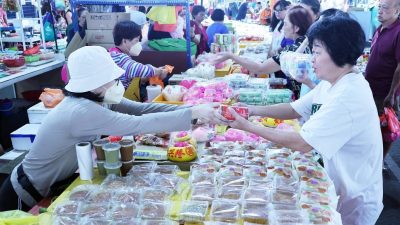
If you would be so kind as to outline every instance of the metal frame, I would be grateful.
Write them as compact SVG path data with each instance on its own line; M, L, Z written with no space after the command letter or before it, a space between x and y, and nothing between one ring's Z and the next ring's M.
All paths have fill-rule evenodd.
M190 33L190 18L190 0L70 0L71 8L73 16L73 20L74 30L77 31L78 29L78 20L76 10L76 6L80 4L83 5L122 5L155 6L163 5L174 6L185 6L186 10L186 35L185 33L187 44L186 42L187 52L187 65L190 69L192 67L191 58L191 50L190 46L191 42Z

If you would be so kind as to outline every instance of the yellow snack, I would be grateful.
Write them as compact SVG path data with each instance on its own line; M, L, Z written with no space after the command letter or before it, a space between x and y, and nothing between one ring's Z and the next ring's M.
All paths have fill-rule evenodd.
M176 146L170 147L167 152L168 158L171 161L182 162L186 162L194 160L197 156L197 154L196 150L192 145L185 143L186 145L180 147ZM179 142L182 143L184 142Z

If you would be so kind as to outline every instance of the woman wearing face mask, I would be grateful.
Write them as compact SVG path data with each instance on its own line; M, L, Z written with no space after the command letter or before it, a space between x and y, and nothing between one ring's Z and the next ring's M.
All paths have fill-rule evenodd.
M288 10L287 14L284 21L283 30L285 37L286 38L294 40L293 44L287 46L272 57L261 63L250 60L246 58L243 58L231 53L220 53L218 58L216 59L214 63L219 63L224 61L228 59L232 59L237 63L241 65L250 71L257 74L262 74L271 73L275 72L280 71L280 57L283 52L291 51L293 52L297 50L305 39L305 35L308 29L312 23L312 19L310 13L304 8L300 6L296 6ZM298 82L289 78L288 88L292 90L295 94L296 99L298 99L300 93L301 83ZM306 47L303 52L310 53L310 49Z
M104 48L97 46L87 46L73 52L69 57L68 66L71 78L65 89L66 98L48 114L39 131L29 152L21 164L16 167L0 189L0 211L18 209L28 210L43 198L49 196L53 184L66 179L73 175L78 168L75 148L75 144L84 141L93 141L101 135L117 135L121 136L187 130L191 128L191 121L198 118L206 122L215 122L209 120L217 113L210 105L201 105L190 108L160 104L137 103L122 97L124 89L118 78L125 72L114 63L108 52Z
M161 80L165 79L168 73L163 67L157 68L150 65L145 65L135 61L130 56L138 56L142 49L141 39L142 37L142 31L140 26L131 21L123 21L116 24L113 31L114 43L116 47L109 49L111 56L116 64L121 68L125 70L125 72L120 78L121 82L126 90L134 78L141 78L141 82L144 86L150 77L158 76Z

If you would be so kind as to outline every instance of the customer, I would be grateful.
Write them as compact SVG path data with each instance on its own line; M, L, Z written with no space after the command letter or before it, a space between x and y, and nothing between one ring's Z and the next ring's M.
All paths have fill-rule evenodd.
M78 18L78 32L80 36L83 39L85 37L86 23L86 18L88 14L88 12L86 8L82 7L77 10ZM68 25L70 26L69 28L67 27L68 32L67 33L67 44L71 43L70 42L73 38L76 32L75 31L72 24Z
M371 52L365 73L366 74L366 78L370 85L379 115L380 115L384 112L383 108L386 106L392 106L396 111L398 106L396 92L400 87L400 21L399 17L400 11L400 0L381 0L378 6L378 19L381 24L377 29L373 37L371 45ZM383 143L384 148L383 151L385 157L388 152L393 142L385 139Z
M284 23L283 29L285 37L289 39L295 40L293 44L287 46L281 51L272 57L261 63L245 58L240 57L232 53L220 53L218 58L215 63L218 63L230 59L241 65L252 72L259 74L273 73L274 72L280 71L280 56L283 52L292 51L296 51L297 49L305 39L305 35L308 29L312 23L312 18L308 11L304 8L300 6L296 6L289 9L285 18ZM296 80L289 79L288 87L293 90L297 98L299 98L301 84L295 81ZM303 52L309 53L311 51L307 46Z
M208 44L209 47L212 45L210 44L214 42L214 35L217 34L228 34L229 32L228 28L224 25L224 18L225 14L223 10L221 9L215 9L212 14L211 18L214 22L212 25L207 28Z
M282 131L261 126L257 126L241 117L230 108L230 112L234 115L235 119L229 126L247 131L256 134L280 145L297 151L308 152L314 149L322 155L325 169L332 180L339 198L338 209L344 225L374 225L382 210L383 189L381 168L382 168L382 141L380 133L378 116L370 87L362 74L354 71L357 59L362 54L365 43L365 36L361 27L355 20L344 17L329 17L314 24L310 29L308 36L313 46L313 66L317 75L322 81L308 94L302 98L290 104L280 104L272 106L249 106L250 114L282 119L308 118L299 133L292 131Z
M318 19L321 8L320 1L318 0L299 0L298 3L309 11L312 16L314 22L315 21Z
M124 88L117 79L125 72L115 64L109 54L104 48L96 46L88 46L77 50L70 55L68 65L71 78L65 88L66 97L47 115L38 132L31 149L25 157L21 164L16 167L0 188L0 211L19 209L28 210L45 197L49 197L53 184L72 176L78 168L75 144L84 141L93 141L101 135L134 135L150 133L168 132L190 129L192 120L198 118L207 122L221 122L217 120L210 120L215 112L211 106L201 105L190 108L169 105L137 103L123 98ZM111 105L101 105L107 103Z
M139 55L142 49L142 45L141 41L142 33L140 26L131 21L123 21L116 24L113 31L114 43L116 47L109 49L112 58L117 65L121 68L125 70L124 74L120 78L121 81L125 89L128 89L131 83L134 78L141 78L140 84L142 85L137 84L137 89L141 88L140 95L135 97L142 99L145 95L146 91L145 90L148 82L148 78L156 76L159 76L161 80L165 79L168 73L165 69L161 68L156 68L151 65L145 65L135 61L130 57Z
M193 20L190 21L191 31L191 40L196 43L197 47L197 50L196 57L204 52L209 52L208 41L208 37L205 29L202 24L201 24L205 17L205 9L204 7L199 5L195 5L192 10L192 14Z
M291 3L290 1L282 0L278 0L274 6L274 13L275 17L279 20L278 24L275 25L275 29L273 29L272 43L269 54L269 58L270 57L277 54L279 50L283 48L287 45L293 44L294 40L290 40L285 38L283 33L282 30L287 11L290 7Z

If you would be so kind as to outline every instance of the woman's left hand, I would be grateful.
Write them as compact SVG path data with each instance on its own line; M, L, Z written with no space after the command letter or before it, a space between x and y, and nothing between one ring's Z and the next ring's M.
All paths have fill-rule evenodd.
M248 131L249 127L253 125L252 123L241 116L231 107L228 108L228 109L234 119L233 121L229 121L229 125L230 127L246 131Z
M215 55L218 56L214 59L213 59L211 63L215 65L216 64L220 63L232 58L233 56L233 54L229 52L222 52Z
M227 120L219 114L217 109L215 108L219 108L217 104L201 104L203 105L198 105L194 106L191 108L192 112L192 119L200 119L202 122L207 123L213 124L226 125L228 124L228 120Z

